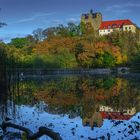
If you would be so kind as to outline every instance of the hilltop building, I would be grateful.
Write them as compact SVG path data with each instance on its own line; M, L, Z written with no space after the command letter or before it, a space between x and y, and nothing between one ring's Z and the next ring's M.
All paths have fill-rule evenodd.
M123 115L128 115L132 116L136 113L136 109L134 108L128 109L124 109L120 111L121 110L116 110L111 107L107 106L99 106L99 111L102 112L112 112L110 113L116 112L120 113L123 112Z
M104 21L102 19L102 14L100 13L93 13L92 9L90 12L86 14L82 14L81 21L82 22L86 24L90 23L93 26L94 30L98 32L100 36L101 35L102 36L103 35L107 35L115 31L130 31L134 33L136 33L136 28L137 28L135 24L130 20L129 19L121 20Z
M136 27L134 23L131 22L133 21L131 21L127 19L128 20L119 20L107 21L103 21L100 26L99 31L99 35L106 35L115 31L130 31L134 33L136 32Z
M100 13L93 13L92 9L90 12L86 14L82 14L81 21L82 22L86 24L90 23L94 28L95 32L96 31L99 29L102 22L102 14Z

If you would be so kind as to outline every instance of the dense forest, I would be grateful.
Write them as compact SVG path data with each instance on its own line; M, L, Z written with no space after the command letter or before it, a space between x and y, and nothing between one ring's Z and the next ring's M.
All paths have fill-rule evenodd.
M19 68L78 68L109 68L119 66L125 66L134 64L138 64L140 57L140 39L139 28L135 34L131 32L118 32L116 31L111 34L104 36L99 36L97 32L95 32L93 28L90 24L86 25L82 23L78 25L69 22L67 26L61 25L55 27L51 27L44 29L39 28L33 31L32 35L29 35L23 38L13 38L10 43L5 43L2 41L0 42L0 46L6 53L7 58L6 61L9 67L13 65Z

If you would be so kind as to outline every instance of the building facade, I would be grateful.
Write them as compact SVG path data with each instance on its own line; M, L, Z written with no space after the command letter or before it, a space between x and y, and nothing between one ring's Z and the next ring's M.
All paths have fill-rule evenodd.
M137 29L136 25L130 20L129 19L123 20L118 20L106 21L102 21L102 14L98 12L96 13L95 14L92 10L88 13L84 14L82 14L81 18L81 22L85 23L83 24L88 24L90 23L96 32L97 31L101 36L103 35L107 35L115 31L131 31L132 33L136 33L136 29Z
M128 20L119 20L107 21L103 21L100 26L99 31L99 35L107 35L115 31L128 31L129 32L130 31L134 33L136 33L136 27L134 23L131 22L133 21L131 21L127 19Z

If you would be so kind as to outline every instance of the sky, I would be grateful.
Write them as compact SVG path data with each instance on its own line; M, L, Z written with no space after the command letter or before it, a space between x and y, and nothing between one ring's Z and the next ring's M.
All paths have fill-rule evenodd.
M38 28L45 28L59 25L60 24L65 24L65 25L69 22L79 23L80 21L81 15L82 13L86 13L90 11L91 8L95 12L101 12L103 16L103 20L127 19L131 20L140 27L140 0L0 0L0 8L2 9L0 13L0 21L3 21L7 23L7 26L0 28L0 39L5 40L3 41L7 42L12 38L19 37L23 37L29 34L32 34L33 30L37 29Z

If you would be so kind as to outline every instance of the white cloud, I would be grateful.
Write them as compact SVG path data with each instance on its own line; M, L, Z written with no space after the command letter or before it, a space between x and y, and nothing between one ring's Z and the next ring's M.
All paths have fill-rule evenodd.
M20 19L16 21L11 23L21 23L28 22L36 20L40 19L38 18L49 16L54 14L56 13L38 13L34 15L33 16L21 19Z
M67 21L65 22L74 22L75 23L80 22L80 18L77 18L72 17L64 19Z
M114 6L110 6L105 9L105 11L111 11L115 9L120 9L122 7L119 5L112 5Z
M118 5L120 4L118 4L110 6L105 9L106 12L112 12L116 14L117 15L124 14L125 13L129 13L131 9L129 8L140 8L140 4L134 3L128 3L124 4Z
M113 5L109 7L106 8L105 11L106 12L112 13L117 16L121 16L122 15L130 12L132 7L140 7L139 3L138 5L136 4L126 3L128 4L117 5Z
M126 7L138 7L139 9L140 5L140 4L135 3L137 4L133 3L127 3L123 6Z
M63 22L63 21L59 19L55 19L51 21L51 23L56 24L62 24Z

